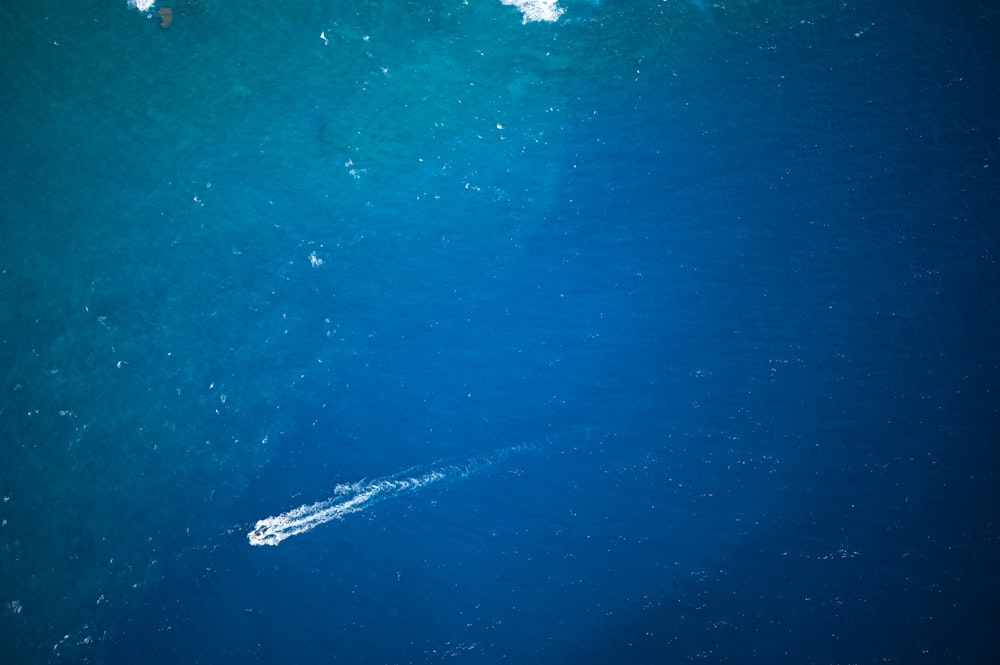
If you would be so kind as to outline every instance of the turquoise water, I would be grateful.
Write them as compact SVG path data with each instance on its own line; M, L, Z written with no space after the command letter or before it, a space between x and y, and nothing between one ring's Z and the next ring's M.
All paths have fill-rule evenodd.
M1000 589L996 563L998 202L997 11L987 3L893 5L810 2L566 2L555 21L526 21L517 7L491 2L176 2L170 27L123 2L31 3L15 0L0 27L2 236L0 244L0 640L10 663L478 662L989 662L994 613L984 599ZM319 504L326 519L284 530L278 547L251 547L257 522Z

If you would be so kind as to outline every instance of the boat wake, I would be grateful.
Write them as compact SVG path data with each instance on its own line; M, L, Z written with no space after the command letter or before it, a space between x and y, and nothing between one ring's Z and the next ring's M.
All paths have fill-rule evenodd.
M443 460L426 466L416 467L372 481L362 481L352 484L339 484L334 489L334 496L324 501L303 505L283 513L257 521L247 537L251 546L276 546L288 538L308 532L321 525L353 513L361 512L374 503L408 493L442 480L465 477L526 449L528 446L516 446L487 455L468 458L461 460Z

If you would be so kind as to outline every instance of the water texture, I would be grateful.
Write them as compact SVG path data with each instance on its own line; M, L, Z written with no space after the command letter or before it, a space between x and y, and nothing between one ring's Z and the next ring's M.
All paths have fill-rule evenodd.
M993 3L625 0L238 3L227 0L60 2L10 1L0 24L0 637L3 663L675 663L990 663L995 656L998 537L1000 141L1000 13Z

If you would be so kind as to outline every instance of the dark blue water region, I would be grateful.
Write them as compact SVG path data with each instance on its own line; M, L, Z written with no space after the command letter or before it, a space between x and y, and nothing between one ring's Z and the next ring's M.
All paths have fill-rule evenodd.
M814 3L569 3L558 23L522 25L518 11L500 4L227 6L206 2L177 7L169 30L123 6L99 7L86 17L17 2L2 32L0 145L5 163L0 271L0 495L0 636L13 662L630 662L990 662L995 651L997 524L998 237L998 12L986 4L886 6ZM336 486L387 477L457 457L495 459L483 468L384 499L271 547L251 547L246 536L257 520L334 496ZM518 456L494 454L526 443Z

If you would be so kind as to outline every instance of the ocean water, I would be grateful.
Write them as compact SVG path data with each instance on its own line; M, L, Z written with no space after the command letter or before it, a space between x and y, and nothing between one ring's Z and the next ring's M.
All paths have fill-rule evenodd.
M1000 396L1000 102L1000 12L995 3L637 0L363 2L186 0L138 9L122 0L66 2L9 1L0 26L0 660L4 663L827 663L989 663L998 651ZM154 12L171 7L167 28Z

